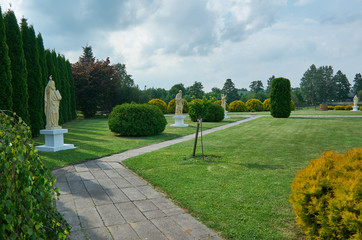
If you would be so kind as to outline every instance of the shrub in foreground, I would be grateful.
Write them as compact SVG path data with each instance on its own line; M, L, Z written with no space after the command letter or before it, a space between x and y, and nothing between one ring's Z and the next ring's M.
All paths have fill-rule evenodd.
M157 106L146 104L123 104L115 107L110 114L108 118L108 122L109 128L112 132L117 133L123 136L150 136L159 134L166 128L167 122L161 110Z
M334 110L345 110L345 107L341 105L338 105L334 107Z
M20 118L16 119L7 115L0 111L0 152L1 154L0 169L0 233L1 239L66 239L70 229L69 225L56 210L55 203L55 194L59 195L59 190L52 188L55 180L50 171L46 167L40 159L37 151L32 142L32 137L30 129Z
M272 82L271 99L271 103L270 107L271 115L276 118L287 118L290 116L291 110L291 89L290 82L288 79L284 78L275 78Z
M201 116L204 122L218 122L223 120L224 118L224 109L218 104L213 102L213 100L209 100L204 97L205 98L201 101L190 102L189 107L189 115L192 121L196 122L199 116Z
M341 155L333 152L324 153L321 157L311 161L309 165L297 173L292 183L292 192L290 199L293 206L293 210L297 217L297 222L303 232L307 233L309 239L362 239L362 223L361 219L362 195L362 148L359 149L354 149Z
M175 103L175 99L172 99L168 104L167 108L167 112L170 113L175 113L175 109L176 105ZM187 100L183 99L184 100L183 113L187 113L189 108L188 109L188 104Z
M247 110L248 111L253 111L251 110L259 111L263 111L264 109L263 103L260 100L256 99L250 99L245 103Z
M154 105L160 108L160 110L164 113L168 112L167 111L167 106L165 102L163 100L159 99L153 99L149 101L148 104Z
M345 108L345 110L352 110L353 109L353 105L346 105Z
M247 110L246 106L243 101L238 100L234 100L236 101L231 102L229 106L229 111L232 112L246 112Z

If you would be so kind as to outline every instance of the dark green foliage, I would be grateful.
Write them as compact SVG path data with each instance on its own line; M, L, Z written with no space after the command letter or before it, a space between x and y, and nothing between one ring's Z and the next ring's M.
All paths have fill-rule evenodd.
M164 131L167 124L167 122L161 110L157 106L146 104L123 104L115 107L109 116L108 121L109 128L112 132L120 134L122 136L151 136L159 134Z
M333 79L336 84L336 100L341 101L343 101L348 98L348 95L350 91L350 87L351 85L348 80L345 74L344 74L339 70L333 78Z
M231 79L227 79L225 83L224 84L222 91L226 96L227 102L229 104L234 101L237 100L239 100L239 96L237 92L237 89L235 88L235 84L233 83Z
M270 107L271 115L275 118L287 118L290 116L291 110L291 89L290 82L288 79L284 78L275 78L272 83L271 100Z
M263 84L261 80L256 80L258 81L252 81L250 85L249 84L250 90L251 91L257 93L257 92L261 92L265 89L264 88Z
M32 142L30 128L20 119L15 119L7 115L3 112L0 112L0 152L1 156L0 167L0 194L1 198L0 205L0 233L1 239L66 239L70 227L57 211L55 205L55 194L59 195L59 189L52 189L55 179L40 159L37 150L35 150Z
M13 11L8 11L5 16L4 19L6 31L7 44L9 48L9 55L11 62L12 81L13 95L12 94L13 106L12 111L22 118L26 123L30 124L29 114L28 109L28 99L29 97L28 92L27 77L26 62L23 48L23 44L19 27L16 17Z
M362 77L360 73L358 73L355 75L353 88L353 92L356 96L362 89Z
M224 118L224 109L219 104L215 103L213 99L206 99L206 97L204 97L202 101L195 101L191 103L189 103L189 115L192 121L196 122L199 117L200 116L201 116L204 122L218 122L223 120Z
M39 62L39 55L37 47L36 39L34 30L32 26L28 27L27 21L23 17L21 25L21 29L23 44L23 48L26 61L27 69L27 81L29 97L28 103L29 107L30 123L33 136L38 136L40 129L44 128L43 117L43 106L44 102L42 78Z
M69 97L70 105L69 112L71 119L75 119L77 117L76 108L75 96L74 81L72 73L72 70L70 62L67 59L66 63L67 73L68 78L67 78L69 82L69 89L70 99Z
M0 9L0 109L8 110L12 110L13 103L12 100L12 92L13 92L12 88L11 79L12 79L10 67L10 59L8 53L8 47L6 43L5 30L4 22L1 11L1 7Z
M49 80L48 75L47 65L45 61L45 51L43 43L43 39L40 33L39 32L36 39L37 41L37 45L39 56L39 63L42 75L42 80L43 88L44 90Z
M68 121L70 120L69 113L69 82L67 78L67 73L65 61L65 57L58 54L57 59L57 68L59 75L59 79L60 85L59 83L58 88L62 96L62 100L60 103L60 113L62 116L63 123Z

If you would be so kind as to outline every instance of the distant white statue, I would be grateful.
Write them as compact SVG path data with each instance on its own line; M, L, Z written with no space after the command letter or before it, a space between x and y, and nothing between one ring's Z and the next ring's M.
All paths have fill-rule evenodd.
M225 112L226 110L226 95L222 94L221 95L221 105L223 108Z
M182 90L179 90L179 93L176 95L175 100L175 115L182 115L183 111L184 99L182 99Z
M359 100L356 94L353 99L354 106L357 106Z
M45 89L45 99L44 97L45 105L45 109L44 109L46 117L46 129L49 130L58 129L62 128L58 125L59 117L59 107L60 101L62 98L59 91L55 89L55 83L52 79L52 75L51 77L50 75L48 83Z

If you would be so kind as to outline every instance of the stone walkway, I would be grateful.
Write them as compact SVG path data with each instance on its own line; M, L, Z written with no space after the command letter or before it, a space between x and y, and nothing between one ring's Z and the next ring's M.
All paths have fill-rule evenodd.
M162 195L139 177L125 168L120 163L125 159L160 149L175 144L189 140L194 139L195 133L183 137L130 150L121 153L91 161L54 170L53 175L57 179L56 186L60 189L61 197L56 203L58 211L62 213L72 228L70 235L71 240L86 239L113 240L124 239L128 240L137 239L157 240L168 239L182 240L187 239L221 239L216 233L206 227ZM228 128L264 116L254 115L247 119L203 131L203 135Z

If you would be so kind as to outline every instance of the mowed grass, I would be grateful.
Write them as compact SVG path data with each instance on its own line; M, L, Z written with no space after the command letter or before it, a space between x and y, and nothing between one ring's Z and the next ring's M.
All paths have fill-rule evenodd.
M291 115L349 115L353 116L354 115L362 115L362 111L357 111L341 110L337 110L321 111L317 108L316 110L314 107L303 108L305 109L296 110L291 112ZM229 116L238 115L249 115L252 113L248 112L229 112L228 114ZM270 115L270 111L263 111L261 112L255 112L256 115Z
M193 141L189 141L150 153L129 159L124 162L128 167L168 194L177 204L187 209L197 218L227 239L304 239L295 222L295 217L288 199L291 192L290 185L297 171L307 166L309 161L320 156L321 152L331 150L342 152L355 147L362 147L362 118L301 118L276 119L269 117L263 117L228 129L204 136L204 151L208 157L204 160L200 157L192 158ZM200 145L197 152L200 156Z
M169 126L175 122L172 116L166 116L168 123L164 132L159 135L147 137L126 137L118 136L110 131L108 127L108 119L82 119L69 122L63 125L61 128L68 129L68 133L64 135L64 143L69 144L74 144L76 149L60 151L58 152L39 152L40 157L44 161L48 168L52 169L71 164L79 163L84 161L122 152L130 149L140 147L154 143L172 139L194 133L196 132L196 127L197 123L192 122L188 116L185 120L185 123L191 125L185 128L173 127ZM236 121L244 119L240 117L235 117L216 123L203 123L203 128L207 129L230 123ZM41 136L33 139L36 145L44 145L44 137L42 134Z

